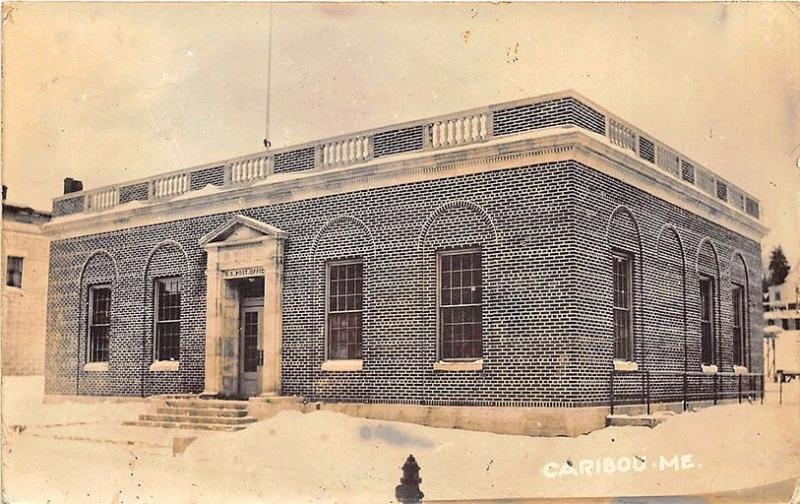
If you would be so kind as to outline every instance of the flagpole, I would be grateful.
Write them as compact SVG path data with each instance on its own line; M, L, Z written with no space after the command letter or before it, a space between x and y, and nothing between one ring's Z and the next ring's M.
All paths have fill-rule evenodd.
M265 135L263 143L266 150L270 150L271 144L269 133L270 123L270 104L272 53L272 35L273 13L273 5L271 1L269 5L268 40L268 49L267 76L266 99L265 124Z

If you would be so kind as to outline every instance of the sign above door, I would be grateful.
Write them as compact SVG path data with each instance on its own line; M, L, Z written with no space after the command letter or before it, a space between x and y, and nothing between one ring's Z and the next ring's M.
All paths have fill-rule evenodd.
M263 267L252 267L250 268L243 268L228 270L223 271L223 279L232 279L250 277L263 276L265 271Z

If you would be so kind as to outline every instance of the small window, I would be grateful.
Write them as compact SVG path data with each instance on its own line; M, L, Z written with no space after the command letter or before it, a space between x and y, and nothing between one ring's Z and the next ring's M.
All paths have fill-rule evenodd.
M438 256L438 309L440 352L440 357L445 360L477 359L482 357L482 274L480 250L441 251Z
M732 322L733 342L734 365L745 366L746 364L744 356L745 350L745 333L744 329L745 323L745 306L744 301L745 299L743 286L735 284L733 284L732 288L733 318Z
M7 286L20 288L22 287L23 257L7 256L7 271L6 282Z
M111 326L111 289L109 285L90 286L89 295L89 308L88 312L89 328L88 355L88 362L109 362L109 346Z
M775 291L775 301L781 301L781 292L779 291Z
M155 298L156 302L155 317L155 361L177 361L180 357L181 292L181 281L179 277L156 279Z
M784 319L781 320L782 328L785 330L789 330L789 319L784 318Z
M353 360L362 358L363 300L363 263L359 261L328 262L327 271L327 333L328 345L327 358L331 360Z
M699 280L700 294L700 315L701 337L701 360L702 364L709 365L713 363L714 353L714 282L711 277L703 276Z
M631 256L623 253L616 253L612 256L613 272L613 314L615 343L614 348L614 358L629 361L633 361L633 266Z

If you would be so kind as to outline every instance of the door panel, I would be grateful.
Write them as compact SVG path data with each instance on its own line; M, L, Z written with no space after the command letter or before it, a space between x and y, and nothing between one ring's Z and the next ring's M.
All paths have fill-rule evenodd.
M256 307L245 307L241 308L239 333L240 337L239 381L240 397L246 398L260 394L261 390L260 370L263 364L262 360L263 334L263 309L260 305Z

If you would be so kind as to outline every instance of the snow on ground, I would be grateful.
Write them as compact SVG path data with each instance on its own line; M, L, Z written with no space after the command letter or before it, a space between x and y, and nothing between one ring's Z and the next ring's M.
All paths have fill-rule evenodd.
M120 503L319 502L391 502L404 459L412 452L421 466L422 488L428 499L524 497L693 494L756 486L800 476L800 382L789 384L784 392L784 405L777 405L777 393L769 393L766 405L728 405L675 416L653 429L638 427L613 427L575 438L542 438L502 435L362 419L324 411L307 414L286 412L236 433L204 433L180 456L172 457L171 436L197 435L197 431L175 431L145 428L121 428L119 420L136 418L143 405L127 403L81 404L41 404L41 391L26 378L5 379L3 386L4 427L3 472L4 496L9 502ZM36 425L20 433L7 428L25 419ZM89 420L92 424L46 427L42 425ZM74 441L64 437L70 435L116 442Z

